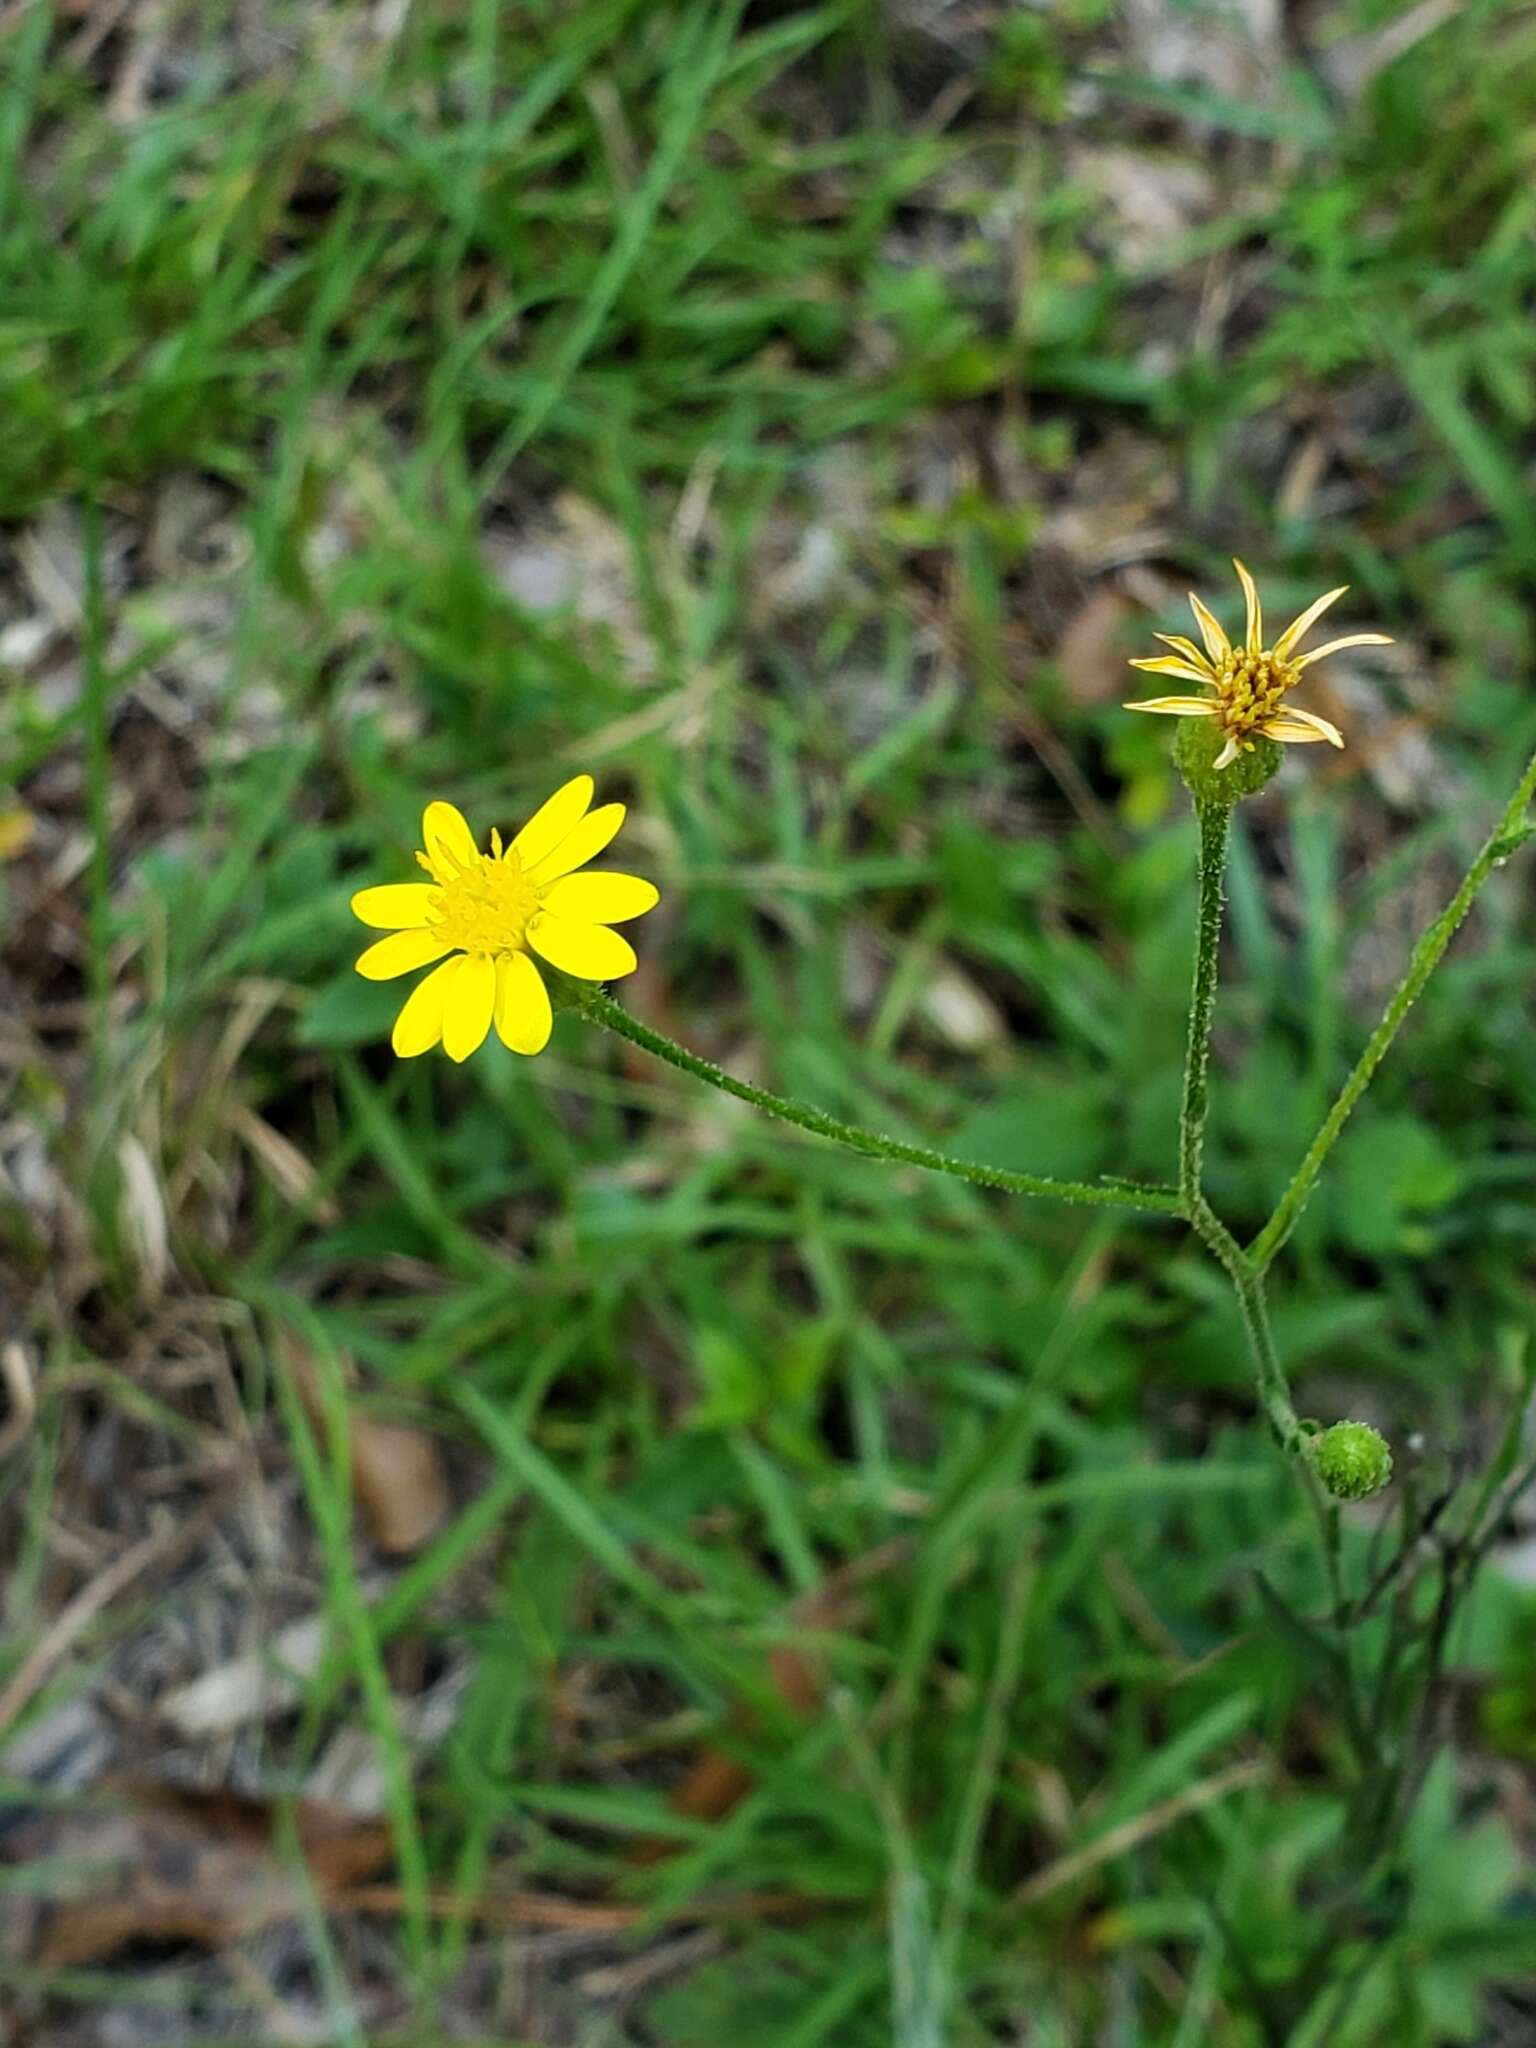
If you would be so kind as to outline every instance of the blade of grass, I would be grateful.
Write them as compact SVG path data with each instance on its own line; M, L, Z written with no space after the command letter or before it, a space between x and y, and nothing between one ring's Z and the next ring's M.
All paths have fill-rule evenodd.
M476 481L481 499L493 493L509 464L542 430L597 336L618 295L642 253L653 222L688 152L728 55L745 0L719 0L717 4L694 9L676 40L669 84L671 101L655 152L634 195L621 212L610 248L592 281L579 314L571 322L542 369L529 396L481 466Z
M405 1942L418 1985L426 1984L430 1954L428 1865L413 1791L411 1762L400 1728L374 1622L359 1584L350 1546L352 1510L348 1454L346 1397L340 1367L322 1320L294 1300L288 1305L314 1364L326 1414L328 1449L320 1448L291 1375L280 1363L274 1375L279 1404L325 1564L329 1602L350 1646L370 1730L378 1748L405 1899Z

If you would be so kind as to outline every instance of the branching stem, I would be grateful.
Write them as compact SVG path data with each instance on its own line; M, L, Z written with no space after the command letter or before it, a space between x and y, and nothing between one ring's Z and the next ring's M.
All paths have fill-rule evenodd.
M1217 987L1231 804L1199 800L1198 910L1195 957L1179 1134L1178 1190L1119 1181L1081 1182L988 1166L879 1133L738 1079L638 1020L601 989L583 988L577 998L582 1013L669 1065L770 1115L863 1155L913 1165L1008 1193L1183 1217L1223 1268L1234 1290L1256 1370L1260 1399L1277 1440L1288 1453L1301 1454L1304 1438L1269 1324L1263 1276L1292 1231L1333 1145L1488 876L1527 835L1526 813L1536 792L1536 759L1533 755L1503 814L1441 916L1420 937L1401 983L1268 1222L1246 1251L1216 1214L1204 1193L1202 1165L1209 1092L1210 1039Z

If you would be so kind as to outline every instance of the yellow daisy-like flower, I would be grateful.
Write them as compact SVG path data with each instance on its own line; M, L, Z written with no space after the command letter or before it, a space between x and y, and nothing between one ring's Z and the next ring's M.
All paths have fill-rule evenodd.
M441 961L414 989L395 1019L392 1047L401 1058L418 1057L440 1042L451 1059L460 1063L481 1046L493 1022L503 1043L515 1052L533 1056L547 1044L552 1029L552 1004L533 954L580 980L605 981L629 974L639 963L627 939L609 927L641 915L659 902L659 890L643 878L607 871L575 872L604 850L624 822L625 806L615 802L590 810L594 781L584 774L568 782L538 810L507 847L493 827L489 854L481 853L463 815L449 802L431 802L423 813L420 864L432 881L365 888L351 898L351 910L365 924L391 934L368 947L355 966L369 980L390 979Z
M1284 702L1307 667L1329 655L1354 646L1391 644L1389 637L1378 633L1353 633L1300 656L1294 652L1302 638L1349 586L1340 586L1318 598L1293 620L1270 649L1263 646L1262 610L1254 580L1242 561L1233 560L1247 606L1245 644L1235 649L1221 625L1196 594L1188 597L1204 642L1204 653L1184 636L1154 635L1176 652L1169 656L1132 660L1133 668L1201 683L1215 692L1213 697L1172 696L1128 703L1125 709L1178 716L1220 719L1226 740L1213 765L1220 770L1253 747L1256 734L1287 743L1327 742L1342 749L1344 736L1327 719Z

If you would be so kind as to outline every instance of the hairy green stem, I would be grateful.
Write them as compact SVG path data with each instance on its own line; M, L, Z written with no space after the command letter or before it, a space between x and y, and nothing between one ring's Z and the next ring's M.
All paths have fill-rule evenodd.
M1281 1447L1290 1453L1300 1448L1302 1432L1271 1330L1263 1279L1230 1231L1215 1214L1202 1194L1197 1196L1188 1213L1191 1226L1226 1272L1234 1290L1256 1369L1261 1402Z
M1203 1200L1201 1182L1204 1127L1208 1108L1210 1040L1217 984L1224 901L1224 879L1231 811L1230 804L1196 803L1199 832L1198 875L1199 893L1194 976L1189 1015L1187 1047L1180 1121L1179 1178L1182 1200L1192 1223L1196 1223L1195 1208Z
M1188 1222L1226 1272L1234 1290L1255 1365L1261 1402L1281 1447L1289 1452L1297 1450L1302 1433L1270 1327L1262 1276L1208 1202L1203 1189L1202 1169L1204 1134L1209 1098L1210 1040L1218 977L1231 806L1220 802L1196 802L1199 833L1196 948L1180 1121L1179 1169L1181 1202Z
M1050 1197L1073 1203L1122 1208L1167 1215L1180 1215L1183 1206L1175 1190L1115 1182L1085 1183L1017 1172L959 1159L933 1148L914 1145L839 1119L810 1105L799 1103L743 1082L639 1021L602 990L582 989L578 999L581 1013L670 1065L781 1120L867 1156L893 1160L965 1180L971 1184L1029 1196Z
M1534 754L1501 818L1488 837L1444 911L1417 941L1404 976L1388 1003L1382 1017L1269 1220L1248 1248L1249 1259L1263 1273L1294 1230L1324 1163L1357 1102L1364 1093L1412 1006L1427 984L1453 936L1491 872L1524 841L1527 810L1536 792L1536 758Z

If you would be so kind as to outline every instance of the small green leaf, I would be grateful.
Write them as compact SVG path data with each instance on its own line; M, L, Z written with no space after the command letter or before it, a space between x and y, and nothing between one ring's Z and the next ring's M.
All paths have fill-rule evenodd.
M399 984L368 982L349 968L328 981L304 1007L294 1031L295 1042L304 1048L342 1049L388 1039L395 1015L407 993Z
M1464 1178L1460 1164L1431 1130L1409 1116L1384 1118L1346 1137L1340 1148L1335 1200L1340 1232L1353 1249L1368 1255L1382 1255L1403 1247L1405 1230L1414 1218L1442 1207L1459 1192Z
M729 1430L752 1423L762 1412L769 1392L760 1368L748 1350L731 1334L718 1328L705 1328L696 1334L693 1361L704 1390L702 1398L688 1412L685 1425L692 1430Z

